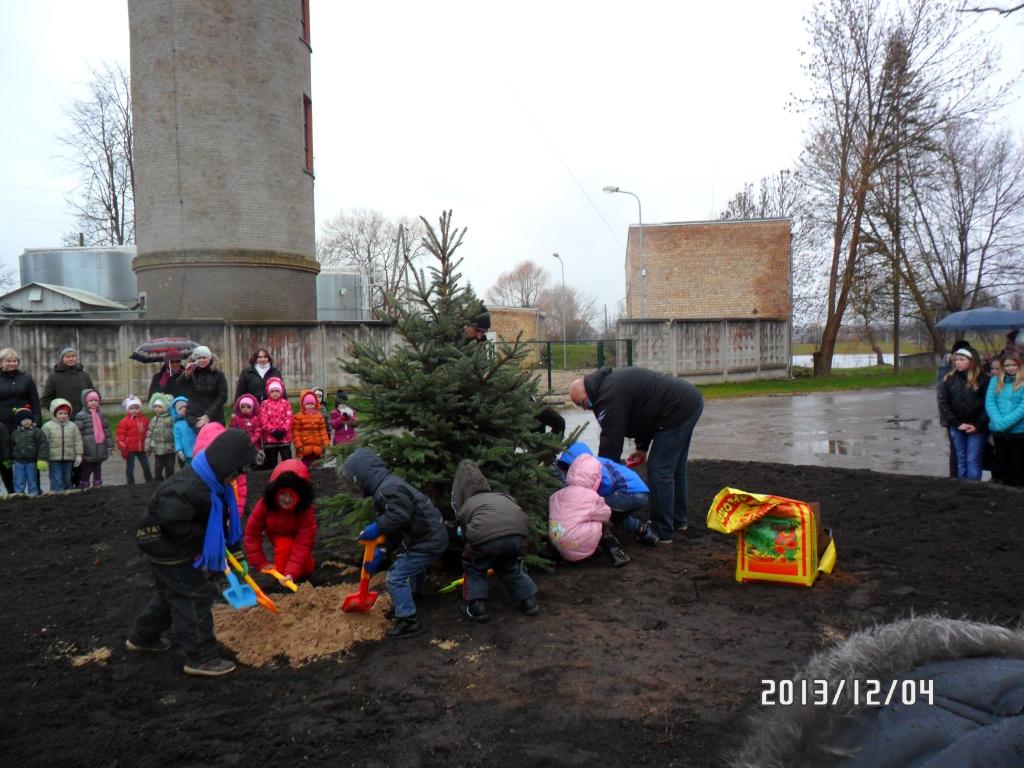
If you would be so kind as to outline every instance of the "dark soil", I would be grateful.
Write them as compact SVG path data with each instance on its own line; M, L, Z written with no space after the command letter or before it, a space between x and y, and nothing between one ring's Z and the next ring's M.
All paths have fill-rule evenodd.
M0 741L7 766L259 766L308 764L347 766L570 766L615 765L718 766L760 698L760 679L786 677L814 651L824 649L857 628L919 612L1015 624L1020 618L1024 580L1020 566L1022 493L999 486L848 470L715 461L691 461L690 500L695 529L671 546L649 549L629 541L632 563L615 571L601 558L537 575L543 612L535 619L525 618L495 585L489 625L473 625L459 616L457 595L430 596L420 601L426 631L414 638L361 644L348 653L294 668L283 661L213 680L184 677L180 652L141 657L124 651L126 632L151 593L149 568L134 546L133 531L153 488L143 486L110 488L74 495L2 502L4 664L0 673ZM838 568L809 588L735 582L735 540L702 528L711 498L725 485L821 503L825 525L833 527L838 550ZM355 550L348 538L325 530L318 541L317 559L337 563L318 570L312 582L325 586L351 581ZM325 470L315 476L320 495L336 491L334 476ZM259 475L250 480L250 498L262 489Z

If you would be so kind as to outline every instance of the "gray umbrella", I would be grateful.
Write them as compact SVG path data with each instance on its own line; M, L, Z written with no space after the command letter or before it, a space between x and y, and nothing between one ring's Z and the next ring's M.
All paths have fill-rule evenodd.
M973 309L952 313L939 322L936 327L942 331L989 330L1008 330L1024 327L1024 311L1007 310L995 307L982 307Z

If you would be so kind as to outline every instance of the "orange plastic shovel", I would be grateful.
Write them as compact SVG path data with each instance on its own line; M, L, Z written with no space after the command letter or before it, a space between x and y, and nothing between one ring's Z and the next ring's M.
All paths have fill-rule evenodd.
M345 597L342 606L342 612L370 612L378 596L377 592L369 590L370 575L365 568L365 564L373 560L376 548L380 544L384 542L384 537L382 536L372 541L364 542L364 554L358 592Z

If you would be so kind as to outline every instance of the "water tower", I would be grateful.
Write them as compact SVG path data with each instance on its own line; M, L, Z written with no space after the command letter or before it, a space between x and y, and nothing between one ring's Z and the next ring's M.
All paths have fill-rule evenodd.
M137 257L133 264L149 318L316 321L316 276L319 270L314 248L312 124L308 1L218 0L129 0L134 141Z

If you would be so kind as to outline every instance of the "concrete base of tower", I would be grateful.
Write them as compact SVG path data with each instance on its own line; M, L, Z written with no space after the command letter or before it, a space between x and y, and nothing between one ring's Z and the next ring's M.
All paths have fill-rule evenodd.
M316 276L320 269L316 261L304 257L276 252L249 250L200 250L146 253L135 258L132 267L137 276L139 295L145 297L145 318L150 319L221 319L229 321L317 321Z

